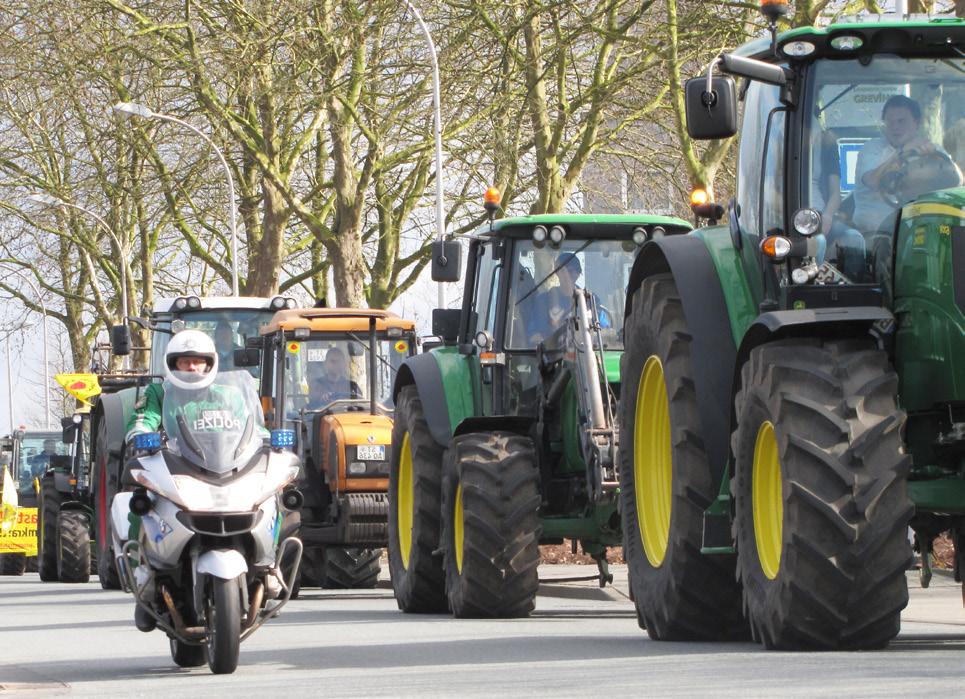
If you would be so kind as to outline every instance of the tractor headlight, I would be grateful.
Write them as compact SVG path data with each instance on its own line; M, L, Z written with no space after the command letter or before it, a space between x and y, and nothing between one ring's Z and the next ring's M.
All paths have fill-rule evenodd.
M532 234L532 238L535 243L544 243L547 239L548 235L548 231L546 227L542 225L537 225L533 230Z
M796 232L804 236L810 236L820 231L822 222L821 215L816 210L808 208L802 208L795 212L793 219L793 226Z
M549 233L549 237L551 241L554 245L558 245L562 243L566 236L566 231L562 226L556 225L550 229Z
M647 232L645 228L641 227L637 227L633 229L632 238L634 243L638 246L642 245L647 239Z

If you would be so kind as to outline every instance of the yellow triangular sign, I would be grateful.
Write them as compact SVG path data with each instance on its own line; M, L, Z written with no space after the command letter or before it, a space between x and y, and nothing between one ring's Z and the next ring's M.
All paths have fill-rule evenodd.
M61 373L54 376L57 382L69 393L87 405L91 405L89 399L97 395L102 391L96 374L88 373Z

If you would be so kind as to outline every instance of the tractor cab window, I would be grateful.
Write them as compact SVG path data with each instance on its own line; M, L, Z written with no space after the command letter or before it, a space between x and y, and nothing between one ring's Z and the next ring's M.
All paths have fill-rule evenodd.
M559 347L566 320L573 312L575 290L590 290L595 316L599 323L604 349L622 350L621 329L626 287L636 248L632 242L608 239L574 240L568 239L559 246L539 245L530 240L516 241L511 274L505 347L509 350L533 350L542 342L548 348Z
M259 328L270 321L275 312L269 309L260 310L244 309L224 309L220 310L203 310L181 315L185 329L195 329L203 331L214 340L219 359L219 370L229 370L234 369L233 351L245 347L245 339L259 337ZM151 373L163 374L163 356L172 335L165 332L154 332L152 340L151 365ZM260 367L244 367L257 378Z
M375 343L375 376L370 378L370 350L367 332L349 338L313 339L305 341L289 340L285 347L285 415L290 419L302 411L369 409L371 396L374 389L376 403L388 411L393 408L392 387L396 373L403 361L413 352L408 339L380 336Z
M738 161L740 186L737 195L740 213L739 218L741 229L745 235L758 236L771 229L784 227L783 202L784 185L782 179L784 151L784 131L785 115L783 111L774 111L780 108L779 88L757 82L751 82L744 100L744 114Z
M502 268L502 262L494 257L495 246L489 242L476 248L478 259L478 265L472 307L473 321L470 325L470 337L483 330L487 331L492 338L495 334L496 310L498 297L499 281Z
M928 192L962 184L961 166L965 163L965 61L961 59L907 58L881 54L865 65L857 61L819 61L815 62L810 114L804 133L805 172L802 177L802 204L822 214L818 263L827 279L837 282L880 282L890 271L890 256L899 208Z
M43 475L44 471L49 467L65 466L64 462L69 460L69 446L63 443L61 434L52 432L34 433L26 432L20 447L20 466L19 481L22 490L32 489L32 480Z

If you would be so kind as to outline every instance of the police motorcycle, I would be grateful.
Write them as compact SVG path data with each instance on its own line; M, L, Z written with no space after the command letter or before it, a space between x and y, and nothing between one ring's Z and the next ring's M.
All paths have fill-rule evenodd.
M162 431L134 435L127 479L135 484L133 491L117 493L110 511L117 563L124 586L136 598L135 622L142 632L160 628L169 636L172 659L182 668L206 664L216 674L232 673L237 667L240 644L290 600L302 552L302 541L285 533L297 530L297 514L303 498L294 487L300 464L292 450L295 435L292 430L265 431L264 418L252 377L245 371L210 372L202 375L168 370L163 385ZM120 539L118 532L128 532L130 540Z

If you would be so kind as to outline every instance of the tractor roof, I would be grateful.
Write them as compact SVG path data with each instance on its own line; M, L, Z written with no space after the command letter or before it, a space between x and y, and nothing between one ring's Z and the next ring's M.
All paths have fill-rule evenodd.
M292 330L300 328L306 328L312 331L327 332L368 332L371 317L376 319L376 330L383 331L390 329L399 329L405 331L412 331L416 328L414 321L402 319L393 313L385 310L375 309L341 308L304 308L277 311L270 322L260 328L260 334L265 335L282 330Z
M693 226L686 221L675 217L643 214L542 214L529 216L498 219L493 222L493 230L505 234L518 233L529 236L534 226L539 225L549 226L560 225L567 227L569 235L584 238L628 238L632 236L632 232L635 227L646 226L678 227L690 230ZM488 231L488 227L484 226L476 232L485 235Z
M227 310L232 309L269 310L272 302L276 298L286 298L284 297L218 297L207 296L200 297L201 307L197 309L185 308L179 312L190 312L194 310ZM169 313L175 310L174 305L179 298L189 298L193 295L186 295L178 297L156 298L154 302L153 313Z
M801 26L778 34L777 43L780 48L793 41L805 41L814 44L815 51L803 59L827 56L846 58L870 53L929 54L948 52L965 41L965 19L952 16L938 16L930 17L919 15L903 21L893 15L864 15L847 17L826 26ZM763 37L740 46L734 50L734 54L767 60L771 55L770 37ZM837 50L831 47L830 40L843 35L857 36L863 40L862 47L855 50Z

